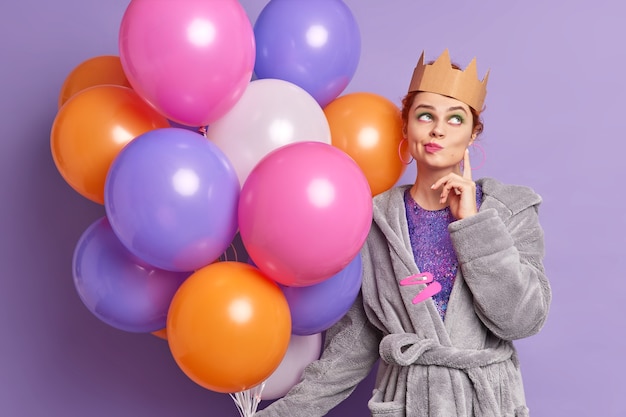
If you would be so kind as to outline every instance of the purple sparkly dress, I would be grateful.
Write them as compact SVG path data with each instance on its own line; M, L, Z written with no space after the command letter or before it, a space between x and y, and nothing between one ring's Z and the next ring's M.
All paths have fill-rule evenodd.
M420 272L430 272L435 280L441 284L442 290L432 297L440 316L444 321L449 299L456 276L458 264L457 258L451 242L448 230L448 225L455 220L450 211L449 206L443 209L431 211L423 209L415 202L410 193L410 188L406 189L404 197L410 240L416 264ZM477 209L482 201L482 190L478 184L476 190Z

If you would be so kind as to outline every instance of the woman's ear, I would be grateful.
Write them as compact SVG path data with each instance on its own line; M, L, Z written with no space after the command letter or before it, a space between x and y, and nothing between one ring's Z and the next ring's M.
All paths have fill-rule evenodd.
M476 140L478 135L481 133L482 129L480 129L474 128L471 135L470 141L470 145Z

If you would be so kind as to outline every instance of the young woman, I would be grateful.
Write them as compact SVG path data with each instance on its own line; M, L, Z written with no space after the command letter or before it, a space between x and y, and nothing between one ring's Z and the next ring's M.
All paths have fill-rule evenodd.
M345 317L328 331L323 356L308 366L301 381L285 397L258 412L259 416L307 417L322 416L347 397L380 358L374 393L368 405L373 416L398 417L436 417L469 416L509 417L528 416L518 358L512 341L533 335L541 329L547 317L552 294L542 266L544 251L543 232L538 220L539 196L527 187L504 184L492 178L473 180L468 150L483 128L479 115L485 99L487 77L478 81L475 60L463 71L452 64L446 50L436 61L425 64L422 53L403 104L404 135L411 155L417 163L417 174L414 184L393 188L374 197L374 217L370 233L361 253L364 266L361 294Z

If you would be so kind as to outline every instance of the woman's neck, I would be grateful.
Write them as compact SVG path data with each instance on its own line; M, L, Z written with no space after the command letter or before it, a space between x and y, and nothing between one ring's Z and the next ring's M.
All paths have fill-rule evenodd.
M439 171L422 170L422 172L417 175L414 183L410 191L412 197L420 207L426 210L437 210L442 209L448 206L448 203L441 203L440 201L441 189L432 190L431 187L435 182L447 174L447 172Z

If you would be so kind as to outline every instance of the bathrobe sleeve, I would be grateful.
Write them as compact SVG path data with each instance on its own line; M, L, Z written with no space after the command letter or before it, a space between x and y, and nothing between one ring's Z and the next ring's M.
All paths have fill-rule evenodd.
M379 357L378 346L381 338L380 333L368 320L363 307L362 297L360 293L355 302L343 318L326 332L324 352L319 360L313 362L305 368L301 382L293 387L286 395L255 415L259 417L311 417L322 416L349 396L360 382L367 376Z
M474 216L451 223L448 229L458 258L460 270L473 295L475 312L488 329L501 339L512 340L528 337L538 332L546 320L551 300L551 291L543 268L544 246L543 231L539 223L538 208L541 198L528 188L517 186L500 186L491 195L486 196L479 212ZM486 183L483 188L486 192L490 187Z

